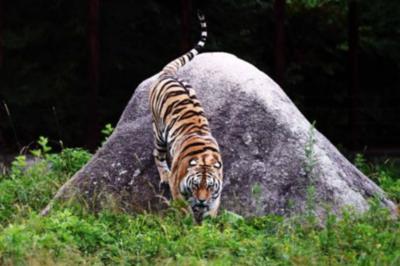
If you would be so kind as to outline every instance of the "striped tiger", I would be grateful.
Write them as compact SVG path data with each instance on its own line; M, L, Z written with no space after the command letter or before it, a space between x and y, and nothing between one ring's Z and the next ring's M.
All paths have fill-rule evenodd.
M196 56L204 46L207 38L207 28L204 15L198 12L198 17L201 27L201 38L195 47L185 54L166 65L162 70L150 91L150 107L152 114L152 122L155 148L153 154L160 177L160 185L168 184L174 200L179 199L187 200L196 221L200 222L206 216L216 216L220 203L223 175L221 154L216 140L211 134L208 121L193 88L185 82L180 80L176 77L177 71Z

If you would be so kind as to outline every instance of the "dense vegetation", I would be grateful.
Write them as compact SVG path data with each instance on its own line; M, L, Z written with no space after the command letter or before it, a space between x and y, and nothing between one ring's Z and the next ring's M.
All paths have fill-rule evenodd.
M363 215L356 215L350 210L345 211L342 220L331 215L321 227L310 214L288 219L273 215L256 218L243 218L233 213L225 211L217 218L206 220L201 226L195 225L190 217L186 217L172 208L162 215L145 214L137 215L122 214L115 210L106 210L96 214L89 213L83 208L72 205L56 208L48 217L42 217L37 214L50 199L59 186L65 181L90 158L90 154L83 149L65 149L60 153L52 153L45 138L40 138L38 150L33 150L34 161L28 160L23 156L16 157L9 171L4 171L0 178L0 265L50 265L54 264L73 265L81 264L162 265L239 265L340 265L348 264L365 265L400 265L400 220L391 218L388 213L372 201L370 211ZM398 204L400 200L400 168L395 161L387 160L368 164L362 155L358 155L355 160L356 165L368 174L386 190Z

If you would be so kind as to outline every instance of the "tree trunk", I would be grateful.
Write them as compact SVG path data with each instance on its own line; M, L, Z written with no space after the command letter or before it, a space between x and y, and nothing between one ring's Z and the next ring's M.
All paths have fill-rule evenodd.
M89 62L88 66L89 70L89 87L87 99L88 103L87 108L87 139L86 144L89 149L94 149L96 146L99 139L99 135L98 106L97 99L98 101L99 77L99 9L100 0L88 0L88 21L87 32L89 56Z
M181 42L181 53L185 53L191 48L190 33L190 22L192 6L192 1L190 0L181 0L181 35L182 33Z
M6 143L2 132L0 128L0 152L4 152L6 148ZM1 114L0 117L1 118L2 118Z
M284 81L285 65L285 32L284 28L285 18L285 10L286 0L275 0L274 3L275 30L275 47L274 51L275 55L275 80L278 84L282 86Z
M351 104L350 111L350 117L349 121L351 130L351 147L354 149L360 148L360 136L361 138L360 129L360 110L361 106L360 101L359 70L358 49L359 44L358 15L358 0L348 0L348 36L349 52L348 56L349 62L349 92Z
M4 13L4 11L3 0L0 0L0 69L3 66L4 54L3 34L3 25L4 17L3 19Z

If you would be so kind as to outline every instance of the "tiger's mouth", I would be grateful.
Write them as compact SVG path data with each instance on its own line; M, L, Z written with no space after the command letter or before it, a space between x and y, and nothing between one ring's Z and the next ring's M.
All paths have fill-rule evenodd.
M191 206L191 207L193 211L193 212L198 213L204 213L208 211L209 211L210 208L208 204L204 203L198 203Z
M209 206L205 204L196 204L192 206L193 215L196 221L196 222L200 224L205 216L206 216L208 211L209 211Z

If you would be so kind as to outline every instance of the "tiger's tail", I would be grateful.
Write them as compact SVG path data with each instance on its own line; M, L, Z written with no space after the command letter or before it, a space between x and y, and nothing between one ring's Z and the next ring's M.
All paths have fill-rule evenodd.
M207 39L207 25L205 20L205 16L198 10L197 13L198 19L200 23L201 29L201 37L197 44L188 52L172 61L165 66L161 72L161 76L175 76L175 75L179 68L180 68L193 59L203 48Z

